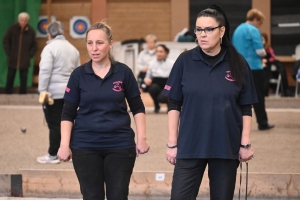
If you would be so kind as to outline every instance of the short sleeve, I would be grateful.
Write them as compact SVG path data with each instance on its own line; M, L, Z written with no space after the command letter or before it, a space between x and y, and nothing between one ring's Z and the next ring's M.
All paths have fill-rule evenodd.
M262 42L262 38L261 34L257 28L254 29L254 27L250 32L249 30L251 37L251 38L253 42L252 41L253 45L253 48L256 50L260 49L264 49L263 43Z
M241 91L237 101L239 105L245 105L254 104L258 102L256 91L253 79L251 70L249 66L245 60L243 59L245 58L240 58L244 60L243 62L245 66L245 80L246 82L244 83Z
M67 85L65 90L64 99L70 102L74 103L79 104L80 98L79 80L80 70L79 68L75 69L71 74Z
M177 101L183 101L182 83L183 69L183 58L182 53L178 58L174 64L168 79L163 91L163 95L169 98L173 99Z
M124 90L126 99L129 99L140 95L140 93L137 81L136 80L131 69L130 68L126 66L125 76L124 83Z

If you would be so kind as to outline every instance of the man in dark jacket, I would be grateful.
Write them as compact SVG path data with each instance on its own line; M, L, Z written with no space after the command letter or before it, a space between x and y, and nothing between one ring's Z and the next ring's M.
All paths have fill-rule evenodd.
M30 60L34 55L37 49L37 44L34 29L28 25L29 17L28 13L23 12L18 15L18 22L10 26L5 35L3 39L3 46L8 58L7 62L8 64L8 71L5 92L7 94L13 94L13 86L15 75L17 70L19 70L20 76L20 87L19 94L26 94L27 79L28 69L30 66Z

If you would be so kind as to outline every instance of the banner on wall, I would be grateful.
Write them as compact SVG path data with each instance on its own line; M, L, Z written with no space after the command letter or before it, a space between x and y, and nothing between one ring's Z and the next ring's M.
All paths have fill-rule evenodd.
M47 36L46 28L47 28L48 21L48 17L46 16L39 16L38 22L37 29L36 37L39 38L46 38ZM56 21L56 17L55 16L51 16L51 22Z
M90 25L90 21L88 17L84 16L73 16L70 20L70 36L73 38L85 38L85 34L87 30Z

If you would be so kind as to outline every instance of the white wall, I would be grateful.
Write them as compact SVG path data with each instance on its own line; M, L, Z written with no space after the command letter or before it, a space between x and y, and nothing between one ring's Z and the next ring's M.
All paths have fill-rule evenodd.
M138 74L138 70L136 67L136 62L139 51L138 43L134 43L122 45L121 42L114 42L113 51L112 53L117 61L124 63L130 67L136 76ZM168 57L169 58L175 61L180 54L185 51L193 48L196 47L196 43L188 42L165 42L161 41L163 42L159 42L156 44L163 44L167 46L170 50ZM146 43L142 46L145 47Z

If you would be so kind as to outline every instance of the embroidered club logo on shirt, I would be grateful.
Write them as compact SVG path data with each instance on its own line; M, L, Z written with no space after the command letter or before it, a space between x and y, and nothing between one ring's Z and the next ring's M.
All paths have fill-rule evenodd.
M112 89L117 92L121 92L122 90L122 81L115 81L117 82L113 82L114 87Z
M229 81L234 82L236 81L236 79L232 77L231 72L232 71L226 71L225 79Z
M171 86L167 85L165 85L164 89L169 91L171 88Z
M70 92L70 88L66 87L65 91L69 93Z

